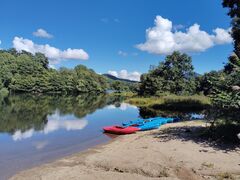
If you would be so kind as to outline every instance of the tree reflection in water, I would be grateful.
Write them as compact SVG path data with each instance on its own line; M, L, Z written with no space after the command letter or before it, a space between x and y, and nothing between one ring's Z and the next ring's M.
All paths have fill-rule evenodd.
M88 114L92 113L99 109L111 104L118 103L122 99L104 94L98 95L89 94L85 94L77 96L34 96L23 94L21 95L13 95L1 100L0 107L0 132L9 133L13 135L13 139L16 140L31 137L34 131L41 131L46 134L62 128L67 130L82 129L87 125L87 120L83 118ZM60 121L60 116L68 115L71 114L73 119L61 119Z

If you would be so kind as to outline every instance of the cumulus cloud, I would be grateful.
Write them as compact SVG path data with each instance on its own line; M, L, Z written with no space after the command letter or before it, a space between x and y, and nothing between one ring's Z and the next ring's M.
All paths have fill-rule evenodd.
M206 32L200 29L200 25L194 24L187 29L186 28L186 32L178 31L173 31L174 29L171 21L160 16L156 16L155 22L155 26L146 30L146 42L136 45L137 48L143 51L146 51L150 53L161 54L169 54L174 51L189 52L202 52L209 48L210 48L216 45L223 44L231 43L232 39L229 33L230 29L225 30L221 28L217 28L213 30L213 34L209 34Z
M39 30L38 28L36 32L33 32L33 35L37 37L46 38L53 38L53 35L49 34L46 30L40 28Z
M109 70L108 73L109 74L113 76L118 77L118 73L115 71Z
M13 41L13 46L17 51L21 51L23 50L31 53L34 54L38 52L42 53L47 57L50 59L50 63L55 64L59 63L60 60L67 59L83 60L87 60L89 57L89 55L82 49L73 49L69 48L63 51L57 48L51 46L47 44L43 45L36 44L32 41L28 39L25 39L21 37L15 37Z
M140 81L140 79L141 73L140 73L136 71L132 72L128 72L127 70L121 70L120 72L109 70L108 73L109 74L122 79L126 79L134 81Z

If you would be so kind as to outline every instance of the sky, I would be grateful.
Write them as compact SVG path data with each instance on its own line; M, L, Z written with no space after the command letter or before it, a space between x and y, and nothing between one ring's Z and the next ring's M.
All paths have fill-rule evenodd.
M1 23L0 28L0 49L16 48L18 51L25 50L32 53L41 52L45 54L50 60L50 66L54 68L64 67L73 68L77 65L82 64L94 70L98 73L108 73L123 78L138 80L141 73L146 73L149 69L150 65L158 65L160 61L163 61L166 55L170 54L175 50L187 53L192 57L194 67L196 72L202 74L209 71L222 69L225 62L233 49L232 40L228 32L230 31L230 18L226 15L227 9L222 8L220 0L203 0L199 1L185 0L170 0L166 1L154 0L40 0L2 0L0 8Z

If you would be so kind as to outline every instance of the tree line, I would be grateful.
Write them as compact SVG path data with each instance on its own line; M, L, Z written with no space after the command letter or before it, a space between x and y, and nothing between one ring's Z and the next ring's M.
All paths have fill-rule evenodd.
M0 90L1 94L6 94L8 91L14 93L20 93L25 92L29 93L60 94L70 94L89 93L93 92L98 93L104 92L108 86L107 79L82 65L78 65L73 69L61 68L58 70L49 68L49 63L48 59L44 55L40 53L32 54L26 51L18 52L14 49L8 50L0 50Z

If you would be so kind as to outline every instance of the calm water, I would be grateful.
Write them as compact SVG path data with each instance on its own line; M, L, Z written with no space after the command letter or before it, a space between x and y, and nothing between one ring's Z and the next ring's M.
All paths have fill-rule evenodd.
M140 109L134 106L121 102L121 98L112 97L105 95L98 96L90 95L71 97L57 97L43 96L35 97L24 95L10 97L1 101L0 108L0 179L6 179L18 171L44 163L54 160L61 157L75 153L101 143L109 141L110 137L102 133L102 127L107 125L120 124L125 121L135 119L141 116L146 117L161 115L169 115L168 112L156 111L144 108ZM171 115L180 116L187 118L198 115L194 113L188 113L176 112Z

